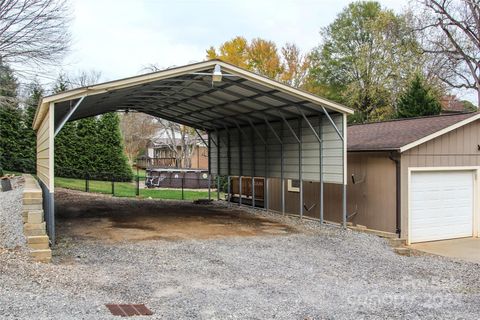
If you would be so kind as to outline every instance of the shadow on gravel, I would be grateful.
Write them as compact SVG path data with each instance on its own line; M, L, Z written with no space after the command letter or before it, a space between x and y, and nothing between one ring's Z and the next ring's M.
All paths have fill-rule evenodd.
M63 237L103 240L107 242L152 240L159 239L169 240L190 239L202 239L232 237L278 235L294 233L295 229L289 226L264 218L252 215L239 209L233 209L225 210L211 205L197 205L190 202L147 200L127 199L63 190L57 190L56 195L56 223L59 240Z

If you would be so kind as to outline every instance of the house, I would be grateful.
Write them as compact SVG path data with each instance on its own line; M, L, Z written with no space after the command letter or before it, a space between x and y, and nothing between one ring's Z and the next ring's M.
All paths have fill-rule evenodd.
M182 139L180 133L176 132L175 137L171 137L165 130L161 130L156 136L148 142L146 155L147 163L141 161L141 166L146 167L180 168L201 169L208 169L208 148L202 140L208 141L208 136L204 134L201 138L197 136L189 137L187 139L187 144L191 150L185 159L178 160L178 156L181 152Z
M445 95L440 99L440 103L442 108L441 112L442 114L455 113L462 113L472 111L474 110L469 109L467 102L463 101L461 101L455 96L457 95Z
M480 141L480 113L476 112L396 120L358 125L348 126L348 211L351 222L373 229L397 233L409 243L478 236L480 227L479 199Z

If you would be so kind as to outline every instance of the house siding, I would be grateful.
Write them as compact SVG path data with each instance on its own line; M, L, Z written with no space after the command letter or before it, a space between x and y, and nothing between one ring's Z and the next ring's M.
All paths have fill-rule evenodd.
M402 215L401 222L402 238L408 238L408 205L409 201L408 186L408 169L416 167L449 167L476 166L480 166L480 151L478 150L480 143L480 130L479 121L477 120L443 135L404 152L401 157L401 194L402 202L401 209Z

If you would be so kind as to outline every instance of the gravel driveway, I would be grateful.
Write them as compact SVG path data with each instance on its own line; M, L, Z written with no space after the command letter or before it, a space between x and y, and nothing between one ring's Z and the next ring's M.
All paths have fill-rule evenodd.
M0 251L0 314L4 318L43 319L119 319L110 315L104 303L145 303L155 315L136 319L393 319L399 318L418 319L478 319L480 312L480 265L455 261L433 256L402 257L394 254L389 246L379 237L328 227L319 227L313 222L275 216L271 219L290 224L299 232L280 235L262 235L216 239L149 240L145 241L109 243L86 239L80 241L67 237L62 238L56 250L53 264L29 263L25 254L20 251Z

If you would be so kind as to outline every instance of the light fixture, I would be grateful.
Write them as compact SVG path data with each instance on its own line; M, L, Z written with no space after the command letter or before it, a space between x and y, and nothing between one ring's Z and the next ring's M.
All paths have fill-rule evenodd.
M212 83L217 83L222 81L222 77L223 75L221 70L221 66L217 64L216 64L214 68L214 70L212 76Z

